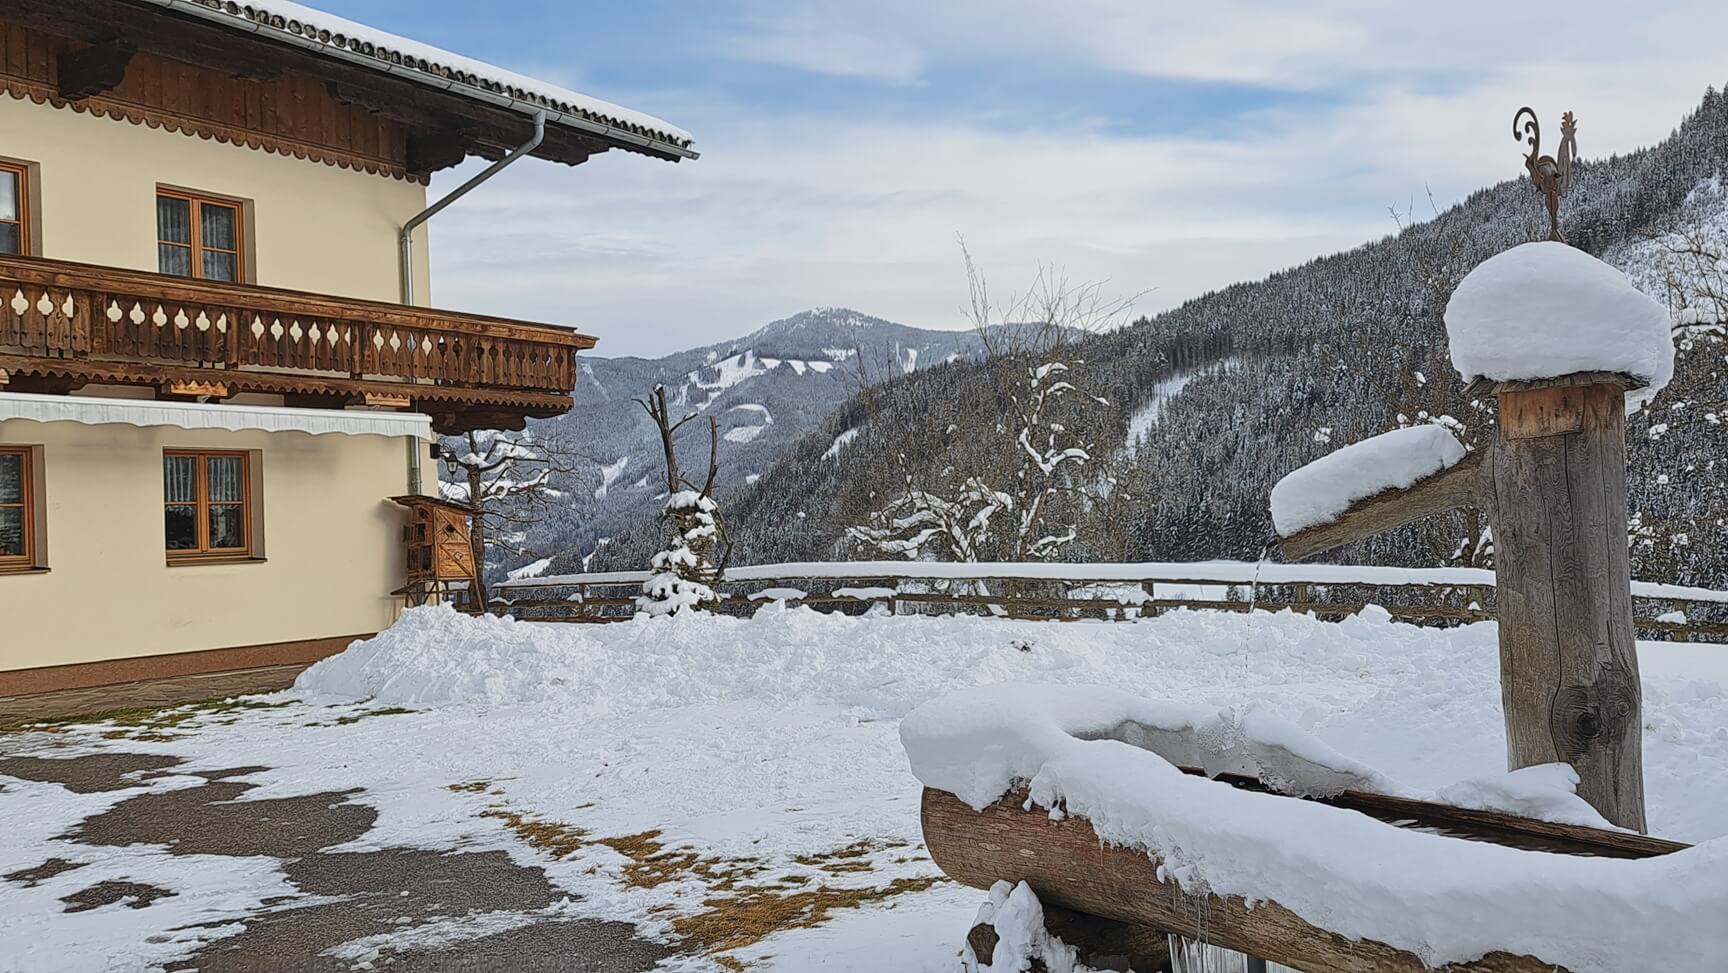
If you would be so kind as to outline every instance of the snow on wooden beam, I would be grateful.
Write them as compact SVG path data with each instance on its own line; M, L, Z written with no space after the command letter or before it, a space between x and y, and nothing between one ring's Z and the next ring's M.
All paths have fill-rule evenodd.
M1073 814L1054 821L1047 809L1028 806L1026 790L1017 788L978 812L947 791L927 787L923 794L922 823L927 850L947 875L967 885L987 890L997 881L1026 882L1045 904L1136 927L1177 934L1298 969L1339 971L1343 973L1415 973L1431 969L1417 955L1376 941L1350 938L1313 925L1275 902L1261 901L1250 907L1242 898L1185 892L1165 875L1162 861L1142 850L1104 843L1087 819ZM1645 857L1685 847L1639 836L1572 826L1547 825L1566 832L1574 853L1619 857ZM1546 973L1567 969L1531 956L1492 952L1475 961L1446 967L1449 972ZM1526 820L1487 812L1472 812L1480 839L1524 846ZM1459 810L1405 800L1445 815ZM1066 933L1083 941L1087 938L1076 927ZM1392 815L1409 809L1387 808ZM1373 802L1377 795L1356 795Z
M1433 515L1465 507L1483 508L1489 501L1485 454L1478 452L1468 455L1453 466L1435 472L1406 488L1387 489L1357 501L1329 521L1311 526L1277 540L1278 549L1288 559L1301 560Z

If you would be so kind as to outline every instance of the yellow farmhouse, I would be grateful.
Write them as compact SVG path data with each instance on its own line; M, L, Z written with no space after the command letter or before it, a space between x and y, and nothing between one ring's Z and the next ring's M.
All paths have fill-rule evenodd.
M568 328L429 309L425 226L432 213L524 154L573 165L613 148L671 161L695 157L690 136L658 119L278 0L6 0L0 7L0 717L24 696L168 679L161 692L198 695L200 673L252 673L223 687L258 688L391 623L403 600L405 531L428 504L392 502L437 492L428 448L438 434L514 428L570 409L577 353L595 340ZM428 208L429 175L475 155L495 164Z

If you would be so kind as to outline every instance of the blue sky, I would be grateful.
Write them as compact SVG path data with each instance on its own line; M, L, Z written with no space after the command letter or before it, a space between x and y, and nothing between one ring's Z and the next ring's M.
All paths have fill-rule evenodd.
M675 165L614 152L572 169L530 159L433 222L434 300L440 304L574 325L601 337L600 354L656 354L731 337L810 306L836 303L922 327L961 327L965 285L956 237L962 235L1000 293L1025 285L1043 264L1138 299L1145 312L1389 232L1388 206L1405 207L1431 189L1441 205L1521 169L1509 122L1519 104L1535 104L1545 121L1575 109L1585 156L1628 150L1663 138L1710 85L1728 81L1717 39L1728 34L1728 5L1708 2L1641 5L1575 0L1559 18L1541 4L1328 2L1163 3L1158 0L749 0L478 4L451 0L313 0L334 13L658 115L694 133L703 158ZM455 184L466 169L435 180L434 193Z

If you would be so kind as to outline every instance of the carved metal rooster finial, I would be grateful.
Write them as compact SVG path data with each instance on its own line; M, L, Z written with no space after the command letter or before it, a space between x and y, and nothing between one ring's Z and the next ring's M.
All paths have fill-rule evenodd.
M1562 115L1560 144L1554 156L1541 155L1539 126L1534 109L1524 106L1516 114L1514 120L1514 138L1527 144L1530 148L1525 158L1525 166L1535 187L1545 196L1551 224L1551 241L1564 242L1559 229L1558 216L1559 199L1569 188L1572 168L1577 156L1575 137L1576 125L1573 113L1569 111Z

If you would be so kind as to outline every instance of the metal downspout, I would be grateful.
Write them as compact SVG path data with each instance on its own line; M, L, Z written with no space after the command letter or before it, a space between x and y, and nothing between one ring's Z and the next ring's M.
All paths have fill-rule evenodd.
M407 493L411 495L418 495L422 493L423 486L422 461L421 457L422 451L425 447L423 441L416 434L405 437L407 441Z
M547 113L539 110L534 116L534 133L530 139L407 221L401 229L399 235L401 280L400 285L402 303L409 306L415 304L412 233L417 227L540 145L544 139Z

